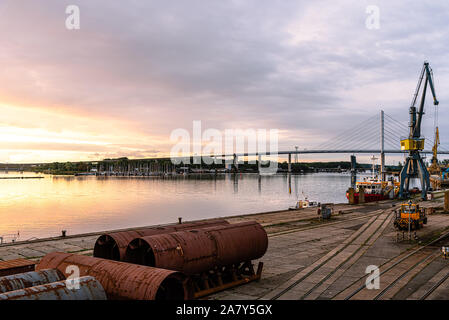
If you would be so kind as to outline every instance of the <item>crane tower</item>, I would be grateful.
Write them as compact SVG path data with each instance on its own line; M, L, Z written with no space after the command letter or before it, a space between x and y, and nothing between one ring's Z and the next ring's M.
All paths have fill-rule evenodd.
M438 100L437 100L434 87L433 74L428 62L424 62L424 63L415 92L410 109L409 107L410 121L409 126L410 130L408 138L401 139L401 150L408 151L406 162L400 174L400 182L399 197L402 198L407 197L409 193L409 189L410 179L419 177L421 184L422 191L421 196L425 200L430 184L429 173L424 163L420 153L424 148L424 137L421 136L421 131L422 117L424 114L424 108L427 86L429 85L432 93L435 106L439 104ZM422 93L420 101L419 110L415 107L415 105L422 86Z

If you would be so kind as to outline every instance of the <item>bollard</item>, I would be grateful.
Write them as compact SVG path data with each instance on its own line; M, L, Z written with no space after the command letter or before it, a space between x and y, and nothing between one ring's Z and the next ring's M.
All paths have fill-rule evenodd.
M447 191L445 191L444 196L444 211L445 213L449 213L449 190Z
M361 204L365 203L365 192L363 187L361 187L360 186L359 191L358 203Z
M348 192L348 200L349 204L355 204L355 198L354 194L355 192L354 188L350 187L347 192Z

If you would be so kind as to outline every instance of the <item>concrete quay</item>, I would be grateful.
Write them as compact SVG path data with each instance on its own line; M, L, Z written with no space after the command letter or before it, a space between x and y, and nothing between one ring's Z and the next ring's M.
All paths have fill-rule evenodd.
M337 204L333 206L333 214L331 220L321 220L314 208L291 210L228 217L224 218L232 223L254 220L262 224L269 235L269 249L261 261L265 264L261 280L211 295L207 299L282 299L299 300L322 299L423 299L449 299L449 294L445 294L444 288L448 288L449 260L442 259L441 246L449 244L449 240L442 240L432 245L424 246L432 239L449 230L449 215L441 212L442 203L439 199L420 203L422 207L435 208L435 213L428 216L428 224L417 232L417 240L410 241L401 239L402 235L397 233L393 227L394 210L399 202L390 200L360 205ZM58 251L91 255L95 241L102 232L89 234L54 238L0 246L0 259L5 260L24 258L38 260L49 252ZM366 271L368 266L378 266L381 272L379 289L367 290L363 287L368 275Z

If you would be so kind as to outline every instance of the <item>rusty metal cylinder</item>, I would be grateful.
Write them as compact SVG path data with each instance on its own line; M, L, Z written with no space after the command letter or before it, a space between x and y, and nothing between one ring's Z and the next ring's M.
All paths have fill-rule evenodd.
M47 269L49 270L34 271L12 275L8 276L0 277L0 293L17 290L60 281L65 280L65 276L58 270L54 269Z
M129 245L126 252L126 261L137 264L180 271L188 275L195 274L214 269L216 267L233 265L257 259L264 255L268 246L268 239L267 234L263 227L257 222L243 222L245 223L232 224L201 229L197 229L144 237L133 240Z
M229 224L225 219L216 219L215 220L186 223L155 227L151 227L128 231L116 232L101 235L95 243L93 256L95 257L119 261L124 261L127 246L128 246L131 241L137 238L147 236L167 233L185 230L210 227Z
M104 259L73 254L56 252L45 255L36 267L37 270L55 268L64 273L68 266L75 266L79 268L80 276L92 276L96 278L104 288L108 299L117 300L127 299L134 300L176 300L191 299L193 296L193 289L189 278L179 272L169 270L161 269Z
M0 300L106 300L106 295L101 284L93 277L87 276L85 277L80 277L76 288L69 287L66 281L61 281L40 285L18 290L6 292L0 294Z

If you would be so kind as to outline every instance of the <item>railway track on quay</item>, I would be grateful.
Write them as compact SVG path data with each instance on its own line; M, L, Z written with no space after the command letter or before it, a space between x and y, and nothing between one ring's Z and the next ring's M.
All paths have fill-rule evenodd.
M319 260L307 267L298 271L294 276L261 298L270 300L283 299L315 299L357 260L361 257L366 250L373 244L382 233L391 221L393 214L393 207L386 209L380 209L370 214L369 220L361 227L338 246L329 252ZM347 222L347 220L341 222Z
M442 242L449 243L449 232L448 232L424 245L395 257L384 263L380 268L379 278L381 287L377 290L370 289L366 288L366 280L369 275L365 275L357 280L333 297L333 299L342 300L382 300L393 299L396 294L412 279L431 263L441 256L441 246L439 246ZM444 283L449 279L449 268L443 268L443 275L439 277L431 287L427 289L421 289L412 296L412 299L418 299L422 300L426 299Z
M443 292L447 297L447 289L449 286L448 280L449 278L449 269L448 271L446 267L443 271L444 275L421 296L420 295L419 300L425 300L430 297L435 293L437 293L437 289L438 290L445 285L443 289L445 291ZM439 275L440 274L435 275L438 277Z
M371 217L376 216L380 214L385 210L390 210L388 209L378 209L370 213L350 213L347 218L344 218L338 221L322 223L314 225L310 225L294 227L287 230L271 233L269 233L269 237L273 237L290 233L324 227L333 226L359 220L366 220ZM305 220L299 220L297 221L289 221L288 223L300 222ZM271 227L274 225L266 225L263 227Z

